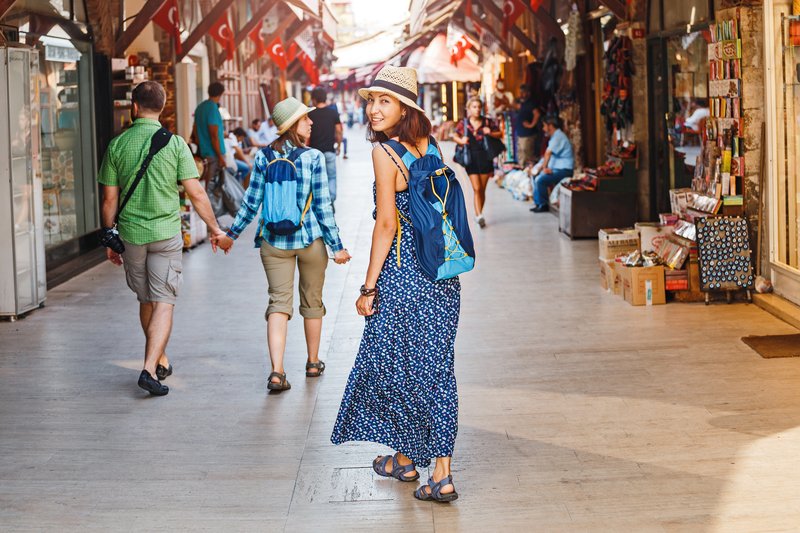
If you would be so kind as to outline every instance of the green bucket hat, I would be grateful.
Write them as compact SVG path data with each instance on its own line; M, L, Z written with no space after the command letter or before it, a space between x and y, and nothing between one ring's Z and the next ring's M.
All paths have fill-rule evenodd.
M300 119L314 109L305 105L294 97L288 97L275 105L272 111L272 118L277 128L278 135L282 135L294 124Z

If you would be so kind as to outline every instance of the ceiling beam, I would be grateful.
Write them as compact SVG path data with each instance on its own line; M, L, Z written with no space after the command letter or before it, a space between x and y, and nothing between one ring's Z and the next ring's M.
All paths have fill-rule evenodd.
M255 28L267 15L273 7L277 5L280 0L264 0L253 14L252 18L234 35L234 45L237 49L241 44ZM224 50L219 54L217 64L221 65L226 60L226 52Z
M141 33L167 0L148 0L140 11L136 14L134 19L125 29L115 44L115 57L124 56L126 50Z
M510 33L525 47L533 54L536 54L536 46L532 40L515 24L510 29ZM495 4L493 0L477 0L483 8L502 24L503 18L504 18L503 11Z
M498 35L488 22L484 21L479 17L469 17L473 24L483 32L487 33L498 43L500 47L507 56L512 56L513 52L506 42Z
M620 0L599 0L600 4L605 5L615 16L621 20L626 20L627 18L626 7L624 2Z
M210 12L203 18L182 44L182 52L176 56L176 62L180 62L211 29L218 20L222 17L234 0L217 0Z
M268 45L276 37L285 35L283 34L297 19L293 11L291 15L283 18L274 32L264 37L265 44ZM259 59L258 54L254 51L248 59L244 62L243 69L245 70L254 62ZM288 52L288 43L284 43L284 47Z
M0 18L3 18L7 13L13 7L17 0L0 0Z
M559 24L548 11L541 7L537 10L534 10L531 6L529 2L525 1L528 10L532 12L536 21L541 24L545 34L549 37L555 36L561 46L565 43L565 36Z

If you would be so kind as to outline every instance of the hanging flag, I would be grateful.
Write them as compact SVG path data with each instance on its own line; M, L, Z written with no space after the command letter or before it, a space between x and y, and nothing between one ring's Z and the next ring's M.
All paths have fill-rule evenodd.
M288 66L286 55L282 42L279 36L276 36L267 46L267 51L276 66L281 70L286 70Z
M287 61L289 64L293 62L297 56L298 52L298 47L297 43L293 42L292 42L286 52Z
M210 30L210 34L223 48L226 52L226 56L228 60L233 60L235 52L235 48L234 35L229 20L227 12L222 15L222 16L214 25Z
M531 9L535 12L538 12L539 8L540 8L544 0L530 0L530 5Z
M472 43L466 38L466 35L462 34L451 48L450 51L451 60L451 64L457 66L457 62L465 57L467 50L472 47Z
M263 21L260 21L257 25L247 36L255 43L256 47L256 53L259 58L264 56L267 52L266 48L264 44L264 40L261 35L263 25Z
M519 0L504 0L503 7L503 14L502 35L503 39L507 38L509 31L515 24L516 20L521 16L525 8L524 4Z
M177 0L167 0L153 18L152 21L162 28L173 37L175 44L175 53L180 54L182 50L181 45L181 39L180 24Z
M297 56L297 58L300 62L301 66L309 78L310 82L315 85L319 83L319 71L313 59L311 59L305 51L300 51Z

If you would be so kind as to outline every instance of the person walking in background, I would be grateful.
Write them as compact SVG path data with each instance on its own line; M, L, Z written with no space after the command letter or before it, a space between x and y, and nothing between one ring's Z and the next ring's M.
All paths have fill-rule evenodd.
M518 104L518 108L515 115L515 129L517 136L517 148L518 162L523 168L538 161L538 159L541 154L541 139L543 135L541 120L541 112L536 106L534 101L531 97L530 92L526 85L520 88L520 96Z
M460 309L460 283L457 277L435 281L424 273L416 255L410 220L410 195L408 188L407 166L425 154L441 155L431 135L431 123L416 102L418 91L416 72L413 68L385 66L377 75L372 87L359 90L359 95L367 100L368 139L377 145L373 148L375 219L369 264L356 309L366 322L358 354L346 387L331 439L335 445L348 441L370 441L391 447L397 453L376 457L372 467L378 475L412 483L419 478L416 466L427 467L435 458L435 467L428 483L418 488L414 496L422 500L453 501L458 497L451 476L450 467L457 430L458 402L454 369L454 347ZM394 149L380 144L390 140L398 141L407 152L401 157Z
M274 106L273 113L279 136L270 146L257 152L250 186L247 190L241 207L227 234L224 245L231 245L257 214L261 212L255 244L259 249L268 284L269 304L266 311L268 348L272 366L267 382L267 390L281 391L291 389L284 367L284 357L289 321L292 317L295 268L299 270L300 313L303 317L307 348L306 377L320 377L326 366L319 358L322 319L326 312L322 296L328 257L325 244L333 250L335 263L344 264L350 260L350 255L342 245L334 218L327 180L325 159L320 151L307 147L313 124L307 113L313 110L291 96ZM275 186L287 182L297 183L296 192L286 205L276 205ZM276 220L276 213L295 213L298 219L287 227L285 219ZM280 169L293 174L272 174Z
M182 240L178 183L182 185L198 214L208 225L214 252L219 244L227 251L230 243L219 243L226 237L217 224L204 188L198 181L197 167L186 141L162 128L158 119L166 99L164 88L155 81L144 81L134 88L131 101L134 121L131 127L110 142L99 172L98 181L103 186L102 223L101 241L107 248L107 257L114 265L124 265L127 283L138 299L140 323L146 338L144 365L138 381L138 386L156 396L166 395L170 389L161 382L174 372L165 351L172 328L173 312L182 282ZM148 153L152 153L154 144L160 141L162 147L152 157L148 165L144 165ZM114 227L118 217L118 232ZM120 193L124 199L120 206Z
M563 179L572 176L574 171L574 155L572 146L567 136L561 129L560 119L555 116L548 116L543 121L543 128L545 133L549 138L548 146L545 154L541 173L533 178L534 200L535 206L530 210L537 213L549 211L548 187L555 186Z
M216 175L218 171L226 166L225 155L224 130L223 120L219 110L219 103L225 90L224 84L218 82L213 82L208 87L208 99L200 103L195 110L193 137L198 141L198 154L204 161L204 171L201 179L206 186L212 177Z
M332 106L327 105L327 94L324 88L318 87L312 91L311 97L315 107L308 115L314 125L311 130L309 146L323 153L326 163L326 169L331 201L335 205L337 188L337 178L336 159L343 137L343 130L338 111Z
M467 101L466 112L466 117L458 123L452 138L457 144L467 146L469 151L470 157L469 163L465 168L471 182L474 194L473 198L474 202L475 220L481 228L485 227L486 223L483 211L486 198L486 189L490 178L494 171L493 161L490 157L484 137L491 136L499 139L502 134L495 122L483 115L483 106L479 98L472 98Z

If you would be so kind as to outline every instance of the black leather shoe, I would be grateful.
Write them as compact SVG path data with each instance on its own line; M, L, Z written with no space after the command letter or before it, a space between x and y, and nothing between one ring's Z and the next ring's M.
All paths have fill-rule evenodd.
M549 210L549 206L547 205L544 205L540 206L535 206L537 207L531 209L532 212L537 213L548 212Z
M158 364L156 368L156 376L159 381L162 381L173 374L173 367L170 363L167 369L162 365Z
M152 395L157 396L163 396L168 394L169 390L167 386L163 385L157 380L152 377L146 370L143 370L140 375L138 382L139 387L147 391Z

